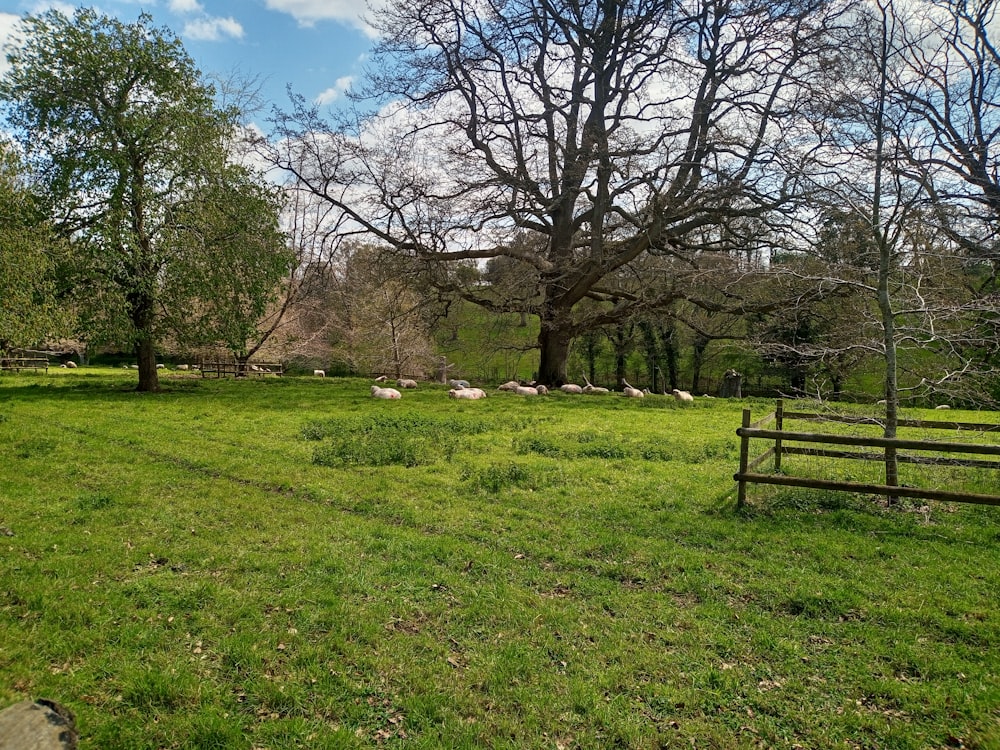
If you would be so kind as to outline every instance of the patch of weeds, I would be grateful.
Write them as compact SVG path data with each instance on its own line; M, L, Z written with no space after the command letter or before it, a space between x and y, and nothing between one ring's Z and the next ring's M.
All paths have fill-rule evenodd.
M679 407L676 400L672 395L668 397L650 398L646 398L639 400L638 407L648 409L675 409Z
M166 709L178 709L191 702L197 689L197 681L188 673L169 672L150 666L138 666L125 672L121 678L122 682L121 691L122 701L125 705L142 710L161 708Z
M386 413L356 418L332 419L312 422L306 425L300 433L305 440L325 442L314 451L312 462L317 465L336 467L349 466L381 466L398 465L409 467L431 464L439 460L450 461L460 446L459 436L480 434L495 429L495 425L488 420L414 413L390 414Z
M331 436L335 438L347 435L367 434L383 436L395 436L399 434L431 436L481 434L496 429L496 425L489 420L452 416L441 416L411 412L377 414L351 418L337 418L314 421L306 424L299 433L305 440L321 440Z
M97 493L88 493L77 498L77 508L82 511L92 511L104 509L112 505L114 501L110 495Z
M0 424L7 422L8 418L5 414L0 414Z
M629 453L620 442L615 442L605 433L594 431L581 431L575 436L578 443L582 446L576 454L584 457L607 458L625 458Z
M15 455L19 458L25 459L49 455L56 450L57 442L53 440L45 438L32 438L18 443L15 448Z
M565 455L565 451L553 441L535 436L530 437L516 438L513 442L513 447L516 453L523 455L530 454L535 454L548 457L561 457Z
M826 490L814 490L803 488L779 492L769 501L768 506L772 511L785 510L816 513L842 511L881 515L883 510L878 503L856 493L838 492Z
M526 488L533 487L532 474L528 468L522 465L513 462L504 464L493 464L481 470L467 470L462 473L462 480L471 483L474 488L491 494L495 494L512 487Z
M411 467L433 463L440 454L427 439L414 438L402 435L396 435L391 438L374 437L370 434L363 434L355 437L346 437L325 442L314 451L312 462L317 465L333 467L356 466L370 466L374 467L396 465Z
M192 719L192 726L187 739L190 747L195 747L201 750L224 750L248 746L245 740L243 729L227 715L220 715L214 712L210 713L203 712Z
M637 452L638 456L647 461L660 461L667 462L675 459L675 450L665 445L657 443L648 443L637 446Z
M304 440L311 441L318 441L323 439L329 434L326 422L316 421L307 424L300 430L300 435Z
M622 444L607 442L597 442L584 446L580 451L581 456L586 457L608 459L623 459L629 457L629 451Z
M857 606L857 597L846 591L840 591L829 593L800 592L793 592L789 597L780 603L778 609L782 612L797 617L834 621L838 619L855 619L859 617Z

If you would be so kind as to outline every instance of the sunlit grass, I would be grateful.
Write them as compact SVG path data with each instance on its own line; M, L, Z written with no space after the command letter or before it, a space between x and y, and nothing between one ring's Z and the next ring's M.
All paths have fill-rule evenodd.
M364 380L288 378L239 382L168 376L160 395L134 393L134 374L87 371L0 379L0 706L31 696L57 699L76 713L83 748L646 747L995 747L1000 741L1000 618L996 604L1000 510L941 504L890 510L864 497L760 488L742 513L728 496L737 462L741 404L709 399L682 410L670 400L555 396L532 400L496 393L484 402L456 403L442 387L424 386L395 403L371 400Z

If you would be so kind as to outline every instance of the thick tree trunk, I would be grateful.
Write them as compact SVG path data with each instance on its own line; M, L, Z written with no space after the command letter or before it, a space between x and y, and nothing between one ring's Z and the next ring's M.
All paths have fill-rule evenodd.
M551 386L557 387L567 382L567 366L569 350L572 339L570 333L557 327L550 321L543 320L538 338L540 350L539 368L537 378L538 382Z
M663 384L664 392L678 388L678 363L679 355L676 342L673 335L672 327L669 334L663 338L664 344L668 378L668 382Z
M160 390L156 365L156 357L155 344L152 333L155 319L155 301L149 294L136 290L129 298L130 316L137 337L134 347L137 362L139 379L137 390L144 392L156 392Z
M696 393L701 391L700 384L700 374L704 359L705 352L710 341L706 338L702 336L696 336L693 345L691 393Z
M144 335L135 345L135 351L138 368L139 382L136 390L144 392L156 392L160 390L156 365L155 347L152 339Z

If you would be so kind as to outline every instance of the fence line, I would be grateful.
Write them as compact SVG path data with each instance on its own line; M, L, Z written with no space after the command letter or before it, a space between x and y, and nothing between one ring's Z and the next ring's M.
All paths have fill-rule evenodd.
M872 461L885 459L888 453L900 450L931 451L937 453L959 453L1000 457L1000 445L984 445L965 443L877 437L860 437L830 434L788 431L784 427L784 420L825 421L866 425L880 425L879 419L784 411L782 400L777 400L776 411L752 423L750 409L743 409L742 426L735 431L741 439L739 471L733 476L738 485L738 507L746 503L747 484L754 483L884 495L888 497L908 497L973 503L1000 506L1000 496L945 490L932 490L903 486L893 483L877 484L780 475L782 455L806 455L833 458ZM897 453L896 460L902 463L1000 469L1000 461L966 458L939 458ZM1000 431L1000 425L953 422L930 422L922 420L899 420L899 426L912 428L964 430L980 432ZM750 443L752 439L766 440L772 443L770 449L750 461ZM815 445L837 445L855 447L883 448L883 452L830 450ZM753 471L773 456L773 474ZM789 446L785 443L810 444L814 447ZM765 429L761 426L775 423L775 429Z

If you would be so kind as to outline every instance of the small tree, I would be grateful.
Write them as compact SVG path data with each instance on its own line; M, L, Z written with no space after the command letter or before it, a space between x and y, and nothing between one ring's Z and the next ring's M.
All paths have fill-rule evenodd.
M345 252L345 263L333 276L329 291L334 320L332 328L337 338L335 352L357 372L377 372L398 377L424 374L431 368L434 357L433 345L423 315L428 305L428 301L413 288L409 274L382 249L370 246L356 246Z
M222 343L243 367L267 340L267 327L261 325L270 307L276 303L280 293L279 280L289 275L295 257L276 221L280 208L276 192L253 181L244 169L230 165L223 168L215 178L197 187L189 199L178 205L164 241L174 250L179 261L165 278L161 296L165 312L165 324L176 333L180 342L194 347Z

